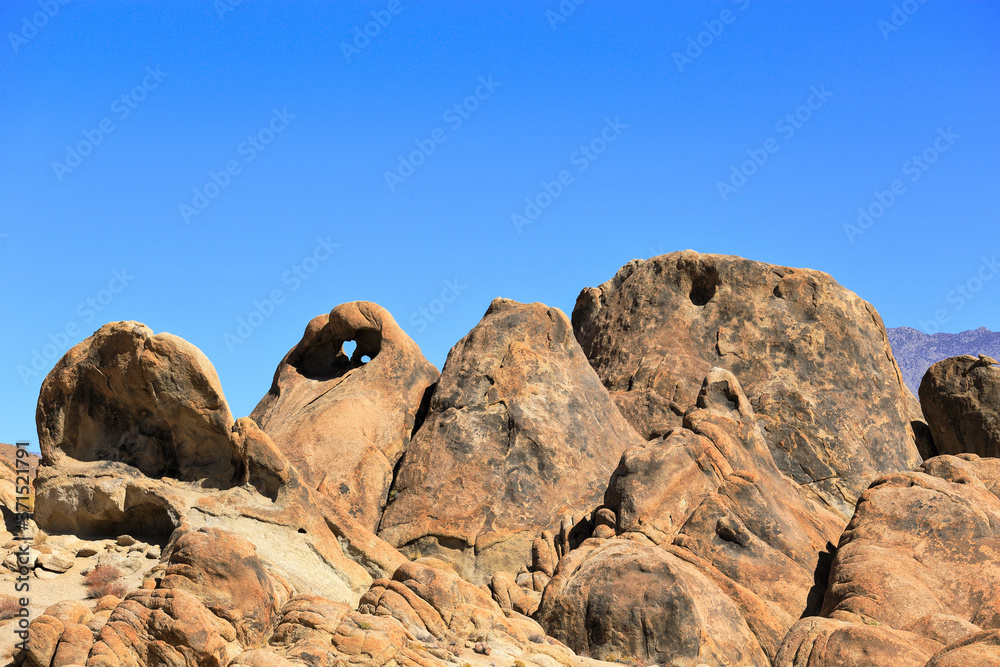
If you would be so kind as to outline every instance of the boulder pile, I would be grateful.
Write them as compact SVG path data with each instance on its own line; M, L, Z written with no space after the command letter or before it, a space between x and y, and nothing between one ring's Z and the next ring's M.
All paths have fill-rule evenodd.
M15 664L30 667L237 666L584 667L601 662L678 667L1000 666L1000 457L1000 389L1000 368L970 356L944 360L927 371L917 401L903 382L876 309L820 272L685 251L627 264L608 282L581 292L571 317L543 304L496 299L437 371L386 310L371 302L349 302L315 318L278 366L270 388L249 417L233 418L212 363L191 343L135 322L110 322L67 353L44 380L36 410L41 456L35 480L34 519L18 537L9 525L0 554L0 581L14 581L22 569L15 550L29 544L29 576L37 596L27 640L11 651Z

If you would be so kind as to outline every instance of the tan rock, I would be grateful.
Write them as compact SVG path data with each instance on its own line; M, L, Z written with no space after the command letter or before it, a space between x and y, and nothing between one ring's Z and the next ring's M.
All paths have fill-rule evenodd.
M608 283L581 292L572 316L577 338L606 387L612 392L639 392L626 414L638 430L653 436L677 421L669 406L693 404L703 378L712 367L726 368L737 377L763 426L766 440L779 469L806 488L848 520L859 494L877 477L887 472L913 469L920 461L909 425L906 392L879 315L873 307L819 271L774 266L737 257L683 251L625 265ZM649 406L644 416L639 407Z
M289 352L278 367L269 393L263 398L251 415L300 473L306 483L342 503L362 526L375 531L387 499L395 466L408 445L424 395L437 378L438 370L425 359L416 344L404 333L386 310L373 303L363 301L340 304L327 315L316 316L308 325L301 341ZM343 351L344 341L358 342L351 359Z
M452 349L430 403L429 413L402 460L394 487L395 499L386 507L379 535L411 557L434 556L455 564L462 576L475 583L487 583L497 570L516 572L530 561L533 539L545 528L559 529L565 514L589 515L601 501L606 480L626 447L643 442L620 414L579 348L565 314L541 304L522 304L506 299L495 299L480 323Z
M985 457L1000 457L1000 367L984 364L970 354L946 359L931 366L920 385L921 405L938 452L953 455L970 453Z

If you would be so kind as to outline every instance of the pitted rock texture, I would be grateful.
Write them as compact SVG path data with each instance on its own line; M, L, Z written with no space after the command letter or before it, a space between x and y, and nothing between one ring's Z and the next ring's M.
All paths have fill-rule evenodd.
M1000 366L991 365L969 355L963 355L936 363L926 372L920 387L920 402L938 452L952 455L970 453L985 457L1000 457Z
M690 406L708 369L718 366L733 371L753 405L778 468L809 489L847 520L860 493L880 474L913 468L921 462L909 424L905 390L880 317L873 307L820 271L781 267L734 257L685 251L628 263L607 283L581 292L572 317L578 341L609 391L639 393L651 408L646 417L637 410L625 411L639 430L655 436L674 422L666 409L671 403Z
M607 479L625 448L642 442L617 409L581 351L567 317L556 308L496 298L479 324L452 348L431 401L428 416L401 461L391 500L381 521L380 536L410 556L433 556L454 564L462 576L476 583L488 583L495 571L517 572L530 561L531 542L545 528L558 527L563 516L588 514L601 503Z
M911 665L975 665L1000 663L995 635L1000 623L1000 460L966 455L942 456L926 461L917 471L892 474L879 479L860 498L856 513L840 539L820 617L799 620L785 639L775 664L781 667L834 667L867 656L874 664ZM875 656L898 656L887 662L876 662ZM981 655L989 655L992 661L980 662Z
M538 616L546 630L578 652L595 656L630 654L644 660L661 662L676 658L721 665L736 664L769 665L788 629L804 614L818 610L826 571L833 546L842 525L839 517L810 498L775 465L751 405L733 374L717 367L707 375L694 407L686 411L682 425L664 437L627 450L611 479L601 512L615 517L615 539L592 538L563 556L544 594Z
M302 339L283 359L277 370L270 390L251 415L300 472L307 483L341 503L366 529L376 530L392 481L394 467L407 447L424 397L438 376L437 369L424 358L418 346L402 331L388 312L376 304L362 301L343 304L309 322ZM354 340L358 344L350 358L344 351L343 343Z
M150 478L168 477L218 488L227 488L243 473L229 435L234 422L213 366L197 347L169 333L155 334L139 322L116 322L107 324L65 354L42 383L36 416L43 465L55 465L66 459L84 462L117 461L133 466Z

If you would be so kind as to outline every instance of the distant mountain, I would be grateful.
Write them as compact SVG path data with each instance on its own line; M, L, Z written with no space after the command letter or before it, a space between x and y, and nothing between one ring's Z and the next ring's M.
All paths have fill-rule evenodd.
M985 354L995 357L1000 356L1000 332L994 332L983 327L958 333L941 333L930 335L908 327L888 328L888 336L896 359L902 371L905 382L916 395L924 374L931 365L946 358L967 354L975 356Z

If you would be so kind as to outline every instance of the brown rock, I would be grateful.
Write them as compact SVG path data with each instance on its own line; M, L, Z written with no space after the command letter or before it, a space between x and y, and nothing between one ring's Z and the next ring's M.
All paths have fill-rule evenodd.
M781 650L787 665L820 667L844 664L839 657L820 654L807 663L805 646L815 642L817 627L825 637L833 628L843 630L838 641L850 652L874 651L885 655L907 644L927 661L949 642L961 644L982 630L994 630L1000 622L1000 461L963 454L957 457L942 456L926 461L916 472L898 473L879 478L861 497L854 517L843 534L832 568L821 614L829 619L803 619L788 634ZM880 628L877 636L865 629L865 625ZM926 641L914 641L913 636L922 636Z
M302 339L281 361L270 390L251 415L313 488L319 488L327 495L342 502L362 526L375 531L392 482L393 469L407 447L424 394L437 378L438 370L425 359L417 346L400 328L386 310L373 303L360 301L343 304L309 322ZM344 341L358 342L351 359L343 351Z
M692 565L663 549L637 540L590 540L562 561L558 572L546 589L539 614L542 624L551 635L579 653L603 659L615 659L609 656L638 658L641 662L676 663L767 666L769 661L732 600Z
M848 519L858 495L881 473L914 468L920 461L909 426L904 388L880 318L874 308L821 272L775 266L734 257L683 251L625 265L607 284L582 291L572 315L577 339L610 392L641 392L633 409L624 410L639 430L655 436L674 420L669 404L692 405L705 373L717 366L730 370L738 378L764 428L765 436L778 467ZM651 406L647 417L638 410L640 405Z
M895 667L924 667L930 657L942 647L939 643L912 633L881 627L876 623L859 625L827 618L810 617L802 620L790 631L773 663L775 667L841 667L847 665L883 665Z
M81 461L121 461L154 478L170 477L227 489L238 474L239 458L229 437L233 421L214 369L199 349L168 333L155 334L138 322L115 322L107 324L68 352L43 381L37 412L39 442L45 466L70 458Z
M620 414L578 346L566 316L553 307L495 299L480 323L452 349L430 404L429 414L401 461L394 488L397 495L385 510L379 535L411 557L430 555L452 562L467 580L485 584L496 570L517 571L529 562L532 542L543 528L559 528L562 515L587 514L602 501L604 483L624 449L641 441Z
M729 642L713 647L700 640L682 649L672 645L673 637L719 637L699 615L664 616L636 636L634 610L646 607L644 555L631 560L617 554L624 570L611 578L615 559L602 562L604 550L565 554L544 596L539 616L543 626L576 651L597 655L624 653L658 661L673 649L692 659L703 653L738 664L744 655L773 657L785 633L798 618L819 606L824 582L817 582L842 525L836 515L816 504L777 468L751 406L732 372L714 368L705 380L694 407L685 412L684 425L667 436L627 450L609 483L603 508L595 515L595 535L606 535L612 524L621 537L609 543L616 544L626 537L643 545L640 552L666 551L647 558L663 561L673 580L671 594L697 605L709 599L727 599L726 608L739 615L738 624L725 630ZM563 619L566 608L591 610L568 626ZM615 614L593 601L615 598ZM642 653L642 640L661 647L654 653ZM698 576L681 576L692 569Z
M283 587L275 582L256 555L255 547L248 542L218 528L203 528L182 535L174 545L159 587L165 590L184 590L193 594L216 616L227 621L235 628L239 642L245 647L262 646L275 624L278 612L288 597Z
M65 628L64 624L53 616L43 615L32 621L29 627L29 634L26 651L24 653L24 664L28 667L50 667L52 659L55 654L59 640Z
M52 661L52 667L66 667L70 665L85 665L86 661L94 642L94 635L90 628L82 624L72 624L67 626L61 636Z
M970 453L985 457L1000 457L1000 367L982 364L976 357L966 355L947 359L931 366L920 385L921 405L938 452L952 455Z

